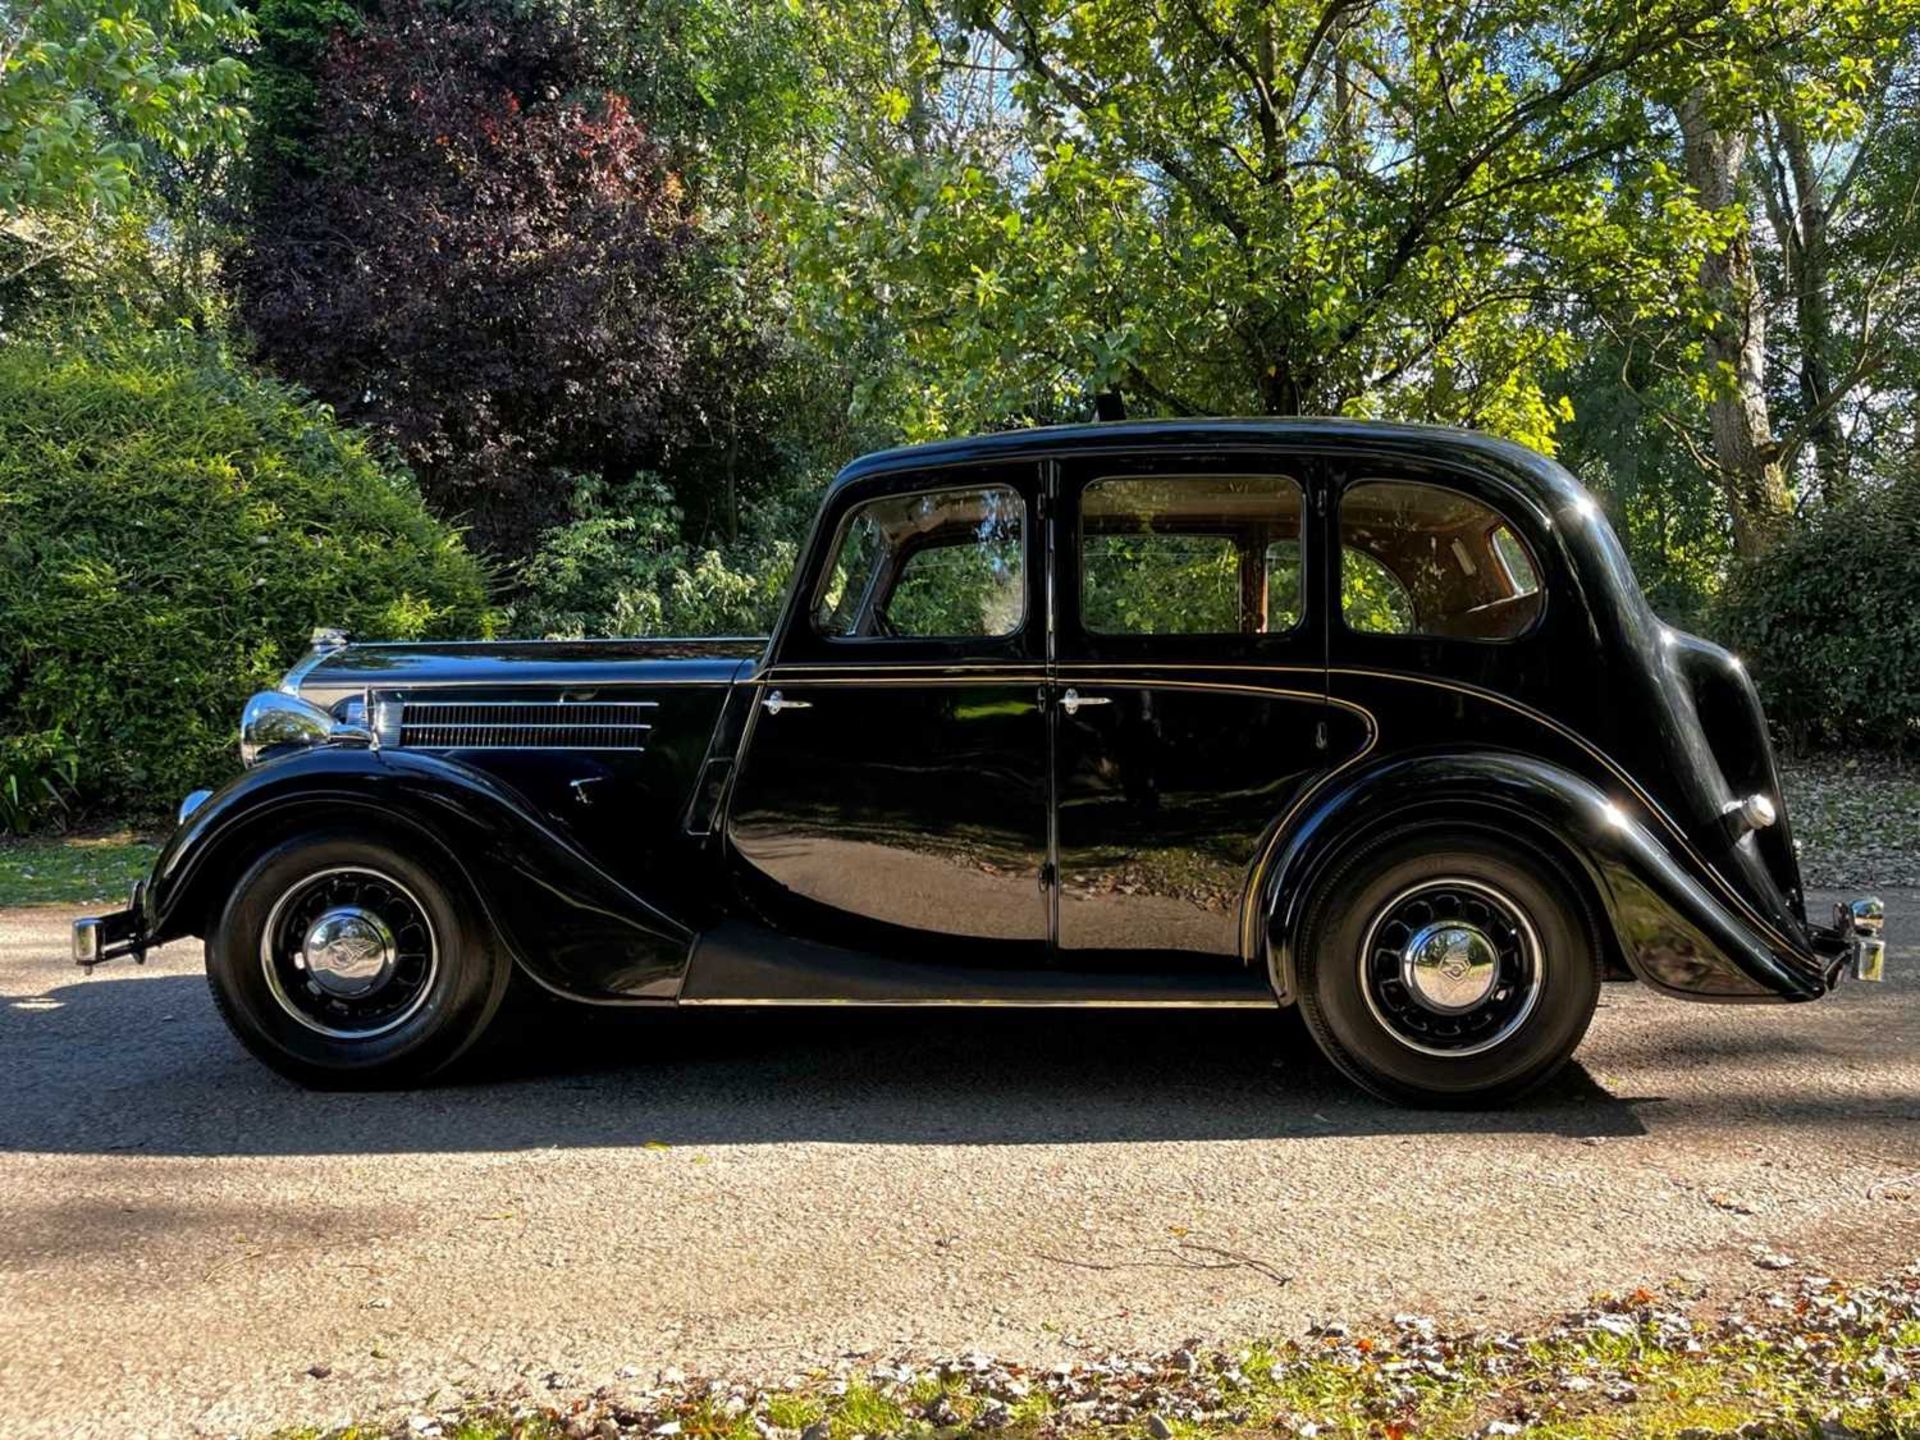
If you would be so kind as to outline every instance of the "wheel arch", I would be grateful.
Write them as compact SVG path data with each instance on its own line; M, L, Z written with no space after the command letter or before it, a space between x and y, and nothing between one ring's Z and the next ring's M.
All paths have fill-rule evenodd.
M164 845L143 898L143 929L151 945L186 934L205 935L238 877L269 842L297 829L334 830L361 828L394 842L427 846L462 879L491 930L518 967L540 985L571 998L608 1001L670 999L683 976L693 930L615 880L518 796L489 777L438 757L321 749L249 770L204 802Z
M1405 835L1424 831L1453 836L1480 834L1509 842L1519 837L1540 847L1567 882L1586 919L1609 979L1635 979L1613 928L1605 920L1605 897L1593 867L1553 830L1536 819L1467 797L1433 797L1411 805L1393 814L1367 817L1327 837L1326 843L1302 854L1292 876L1273 885L1275 903L1266 928L1266 955L1271 981L1284 1004L1295 999L1295 944L1314 895L1355 854Z
M1541 844L1559 860L1597 920L1604 961L1668 995L1709 1000L1811 999L1827 989L1824 964L1808 950L1784 944L1715 896L1687 860L1657 838L1651 828L1581 775L1536 757L1506 752L1408 753L1382 760L1326 789L1276 842L1274 856L1255 897L1270 978L1282 1003L1295 999L1294 952L1309 899L1352 848L1408 826L1480 829Z

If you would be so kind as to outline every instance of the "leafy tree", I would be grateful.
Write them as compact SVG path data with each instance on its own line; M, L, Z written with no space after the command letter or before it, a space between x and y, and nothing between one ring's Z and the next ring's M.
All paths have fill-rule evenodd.
M1579 362L1560 378L1572 401L1573 418L1559 431L1560 457L1602 501L1633 562L1640 583L1657 612L1671 622L1695 630L1702 628L1733 550L1725 498L1678 438L1661 420L1661 414L1685 414L1696 402L1683 376L1659 373L1641 350L1627 348L1610 338L1588 342Z
M564 520L575 474L596 474L617 483L647 467L679 422L677 391L687 359L688 314L677 279L694 241L679 185L623 97L594 88L595 66L579 34L548 16L475 6L450 15L424 0L397 0L356 34L337 34L321 71L306 173L293 170L255 205L247 243L233 265L245 319L265 360L335 406L343 417L371 423L392 438L440 513L467 518L483 545L505 556L527 555L544 526Z
M236 0L18 0L0 14L0 216L30 209L57 211L124 202L131 192L144 146L182 159L203 147L236 144L244 123L245 65L230 52L251 34L248 18Z
M1876 473L1899 468L1902 435L1910 441L1920 362L1914 339L1920 332L1920 15L1910 3L1890 3L1869 9L1846 33L1787 67L1787 90L1760 114L1748 176L1750 222L1761 237L1759 279L1769 304L1770 399L1788 434L1782 457L1790 481L1829 504L1844 504ZM1884 453L1891 431L1895 454Z
M291 175L311 175L316 163L309 148L321 121L321 75L328 53L338 36L358 34L363 22L363 7L352 0L256 0L256 44L252 59L252 124L249 155L251 187L256 195L269 196Z
M1675 272L1695 272L1715 229L1666 157L1669 121L1645 101L1692 49L1728 44L1720 0L1588 0L1467 7L1431 0L1293 7L1248 0L1196 0L1144 10L1129 0L974 2L919 16L888 59L842 69L878 94L853 93L844 148L818 177L822 212L802 219L824 323L844 333L894 326L903 362L889 398L919 431L1083 411L1090 396L1114 389L1150 409L1191 413L1332 411L1420 416L1483 426L1547 446L1566 409L1545 383L1574 354L1567 307L1594 295L1637 312L1673 309ZM858 56L853 30L885 36L885 22L864 9L834 32Z
M1865 172L1886 170L1899 75L1911 66L1917 10L1910 0L1812 0L1768 8L1764 17L1730 13L1722 30L1762 19L1766 44L1727 48L1712 64L1676 72L1662 99L1676 118L1677 158L1695 201L1716 223L1694 277L1696 294L1678 318L1603 313L1609 334L1626 337L1633 367L1654 377L1646 413L1664 426L1721 494L1736 551L1753 557L1779 542L1791 526L1799 494L1816 487L1836 499L1850 489L1842 408L1859 404L1883 377L1917 299L1911 207L1887 233L1905 260L1847 273L1842 236L1850 193Z

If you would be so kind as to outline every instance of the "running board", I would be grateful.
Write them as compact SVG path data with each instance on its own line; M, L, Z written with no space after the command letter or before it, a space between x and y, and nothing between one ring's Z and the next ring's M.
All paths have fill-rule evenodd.
M1196 967L1158 972L1085 971L1052 967L989 968L894 958L789 938L752 924L734 921L704 933L695 946L679 1001L691 1005L900 1005L1130 1007L1240 1006L1272 1009L1278 1004L1264 973L1245 968L1206 970L1207 957L1169 956L1169 965Z

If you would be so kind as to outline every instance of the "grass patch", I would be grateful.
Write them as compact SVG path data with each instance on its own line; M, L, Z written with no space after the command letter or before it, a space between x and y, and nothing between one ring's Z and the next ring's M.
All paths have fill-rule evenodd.
M108 901L123 905L133 882L148 875L158 845L125 831L99 835L48 838L0 839L0 908L29 905L74 904Z
M1645 1290L1601 1300L1538 1335L1444 1334L1426 1320L1404 1318L1366 1335L1336 1327L1301 1338L1227 1351L1125 1357L1039 1372L975 1357L953 1362L847 1367L794 1388L764 1391L722 1381L699 1381L626 1394L608 1390L567 1404L530 1396L484 1401L435 1417L415 1416L387 1431L340 1432L311 1439L540 1440L677 1436L701 1440L800 1440L808 1432L835 1440L1282 1440L1402 1440L1525 1435L1547 1440L1820 1440L1920 1437L1920 1269L1919 1265L1881 1284L1855 1287L1813 1276L1727 1316L1703 1317L1694 1302Z

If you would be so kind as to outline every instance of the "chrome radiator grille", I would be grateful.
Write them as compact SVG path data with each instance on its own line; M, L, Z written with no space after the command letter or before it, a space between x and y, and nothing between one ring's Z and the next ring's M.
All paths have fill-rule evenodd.
M603 751L645 751L656 701L519 701L405 700L401 710L400 743L403 748L444 749L583 749Z

